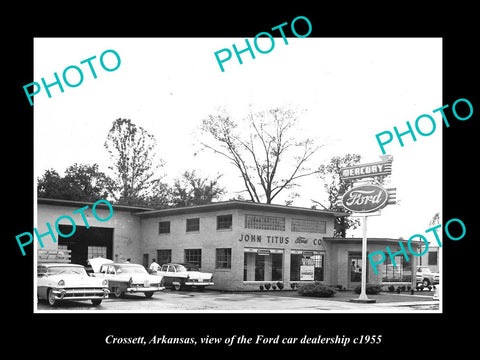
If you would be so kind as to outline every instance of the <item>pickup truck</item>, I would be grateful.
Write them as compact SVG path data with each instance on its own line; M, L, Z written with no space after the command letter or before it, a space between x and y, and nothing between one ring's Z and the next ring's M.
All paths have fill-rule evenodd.
M426 287L430 285L434 285L439 283L439 274L437 273L432 272L430 268L426 266L418 266L417 269L416 276L416 280L417 284L421 283L424 287Z

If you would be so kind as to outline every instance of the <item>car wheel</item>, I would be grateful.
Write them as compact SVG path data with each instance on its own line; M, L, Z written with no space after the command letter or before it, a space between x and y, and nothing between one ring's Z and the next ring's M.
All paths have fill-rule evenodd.
M47 294L48 302L50 306L56 306L58 303L56 298L55 300L55 295L53 293L52 289L49 289Z
M430 284L430 283L429 279L424 279L422 283L424 287L428 287Z
M102 303L102 299L92 299L91 301L93 305L97 306L101 304Z
M119 298L123 296L124 294L120 289L119 287L115 288L114 289L114 296L117 298Z
M151 298L152 297L154 293L152 292L145 292L144 294L146 298Z
M174 289L172 290L178 291L182 289L182 285L180 284L174 284L172 288Z

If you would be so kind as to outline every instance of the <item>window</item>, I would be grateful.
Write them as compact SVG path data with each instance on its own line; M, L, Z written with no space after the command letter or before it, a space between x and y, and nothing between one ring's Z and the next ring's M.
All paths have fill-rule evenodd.
M412 278L411 263L407 262L405 257L401 255L393 257L396 265L394 266L389 256L386 257L385 261L382 265L382 282L410 282Z
M87 258L90 259L99 257L106 258L107 258L107 247L105 246L88 246L87 253Z
M292 219L291 222L291 231L294 232L298 232L319 233L326 233L326 221L315 220L303 219Z
M264 216L260 215L250 215L246 214L245 217L245 228L264 230L272 230L285 231L285 218L283 217Z
M324 281L324 254L304 254L303 252L297 251L291 254L290 277L290 281L300 281L307 280ZM314 275L312 280L311 275Z
M193 218L189 219L186 219L186 232L194 232L199 231L199 218Z
M169 234L170 232L170 221L161 221L163 222L159 222L159 234Z
M185 262L188 263L196 265L200 268L201 266L201 253L202 253L201 249L185 249Z
M217 230L226 229L232 229L232 216L231 214L229 215L223 215L217 216Z
M231 248L219 248L221 249L216 249L216 269L231 269Z
M171 261L171 250L157 250L157 255L156 262L160 265L161 265L172 262Z
M428 265L438 265L438 252L429 252L428 255Z
M279 250L272 252L269 250L263 250L249 249L244 254L244 281L282 281L283 277L283 252Z

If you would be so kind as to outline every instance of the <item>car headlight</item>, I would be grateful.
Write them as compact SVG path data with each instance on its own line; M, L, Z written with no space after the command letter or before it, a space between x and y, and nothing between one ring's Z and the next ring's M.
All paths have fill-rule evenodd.
M65 285L65 281L64 280L60 280L57 285L60 286L64 286Z
M107 281L106 279L102 281L102 285L106 286L107 284L108 286L108 279Z

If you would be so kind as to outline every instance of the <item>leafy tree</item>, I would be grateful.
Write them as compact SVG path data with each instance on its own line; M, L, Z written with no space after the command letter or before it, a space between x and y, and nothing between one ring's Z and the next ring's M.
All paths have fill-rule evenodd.
M345 209L338 204L344 194L353 186L353 181L340 180L340 170L345 167L354 165L359 163L361 159L360 154L347 154L343 156L336 156L330 159L329 164L319 166L319 176L324 182L324 187L328 195L328 205L327 210L340 211L345 211ZM355 229L360 225L360 220L351 218L339 217L336 221L334 229L334 237L346 237L346 230L350 228Z
M270 110L250 114L246 120L248 130L240 129L239 125L225 112L208 116L202 123L202 131L213 141L202 143L204 147L212 150L228 159L233 164L240 174L246 191L253 202L260 202L271 203L281 192L297 185L296 180L314 174L317 170L311 171L306 165L310 159L320 147L315 145L312 139L295 137L293 133L298 120L296 111L284 108L276 108Z
M217 175L217 177L213 179L209 179L205 177L198 176L193 169L191 172L185 171L180 178L175 179L172 191L172 202L174 207L198 205L207 204L218 198L225 193L225 189L219 186L219 180L222 175Z
M135 125L130 119L119 119L114 121L105 141L104 145L108 152L113 165L109 167L114 173L113 181L114 179L113 193L118 204L133 205L147 205L153 202L162 203L157 198L163 191L164 187L161 182L161 177L156 176L156 171L165 164L156 156L156 141L154 137L144 129Z
M38 197L51 198L70 200L94 202L100 199L106 199L110 197L110 189L113 183L111 179L98 169L98 164L89 165L87 164L79 164L75 163L65 170L65 176L61 177L58 172L53 169L46 170L42 177L38 178L37 185L37 193Z

